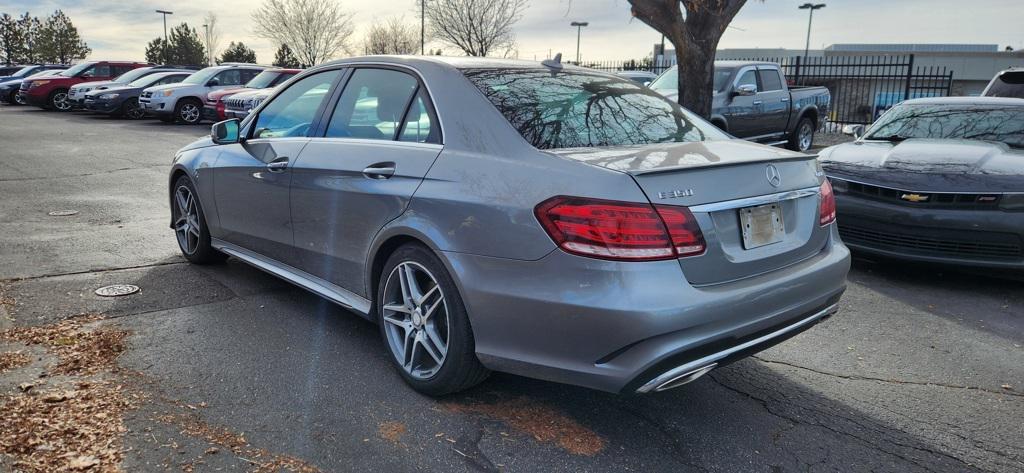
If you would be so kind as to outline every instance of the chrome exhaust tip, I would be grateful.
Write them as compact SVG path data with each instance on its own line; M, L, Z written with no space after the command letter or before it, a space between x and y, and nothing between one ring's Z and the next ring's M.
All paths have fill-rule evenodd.
M694 381L706 374L717 367L717 361L680 374L675 373L676 370L671 370L652 380L640 387L636 392L640 393L659 392L679 387Z

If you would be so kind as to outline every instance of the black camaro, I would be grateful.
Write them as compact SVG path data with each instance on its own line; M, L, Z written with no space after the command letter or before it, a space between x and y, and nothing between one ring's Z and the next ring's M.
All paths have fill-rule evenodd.
M914 260L970 266L1024 270L1024 99L976 97L917 99L904 102L886 113L855 141L827 148L820 153L820 159L836 193L838 229L843 240L854 251Z

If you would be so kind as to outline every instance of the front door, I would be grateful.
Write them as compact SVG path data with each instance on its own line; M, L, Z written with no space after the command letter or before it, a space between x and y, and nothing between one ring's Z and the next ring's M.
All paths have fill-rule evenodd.
M291 211L300 269L368 298L363 278L369 247L374 236L385 224L403 212L416 189L441 150L440 129L426 90L412 74L403 70L379 68L358 68L353 71L331 114L323 135L310 141L293 168Z
M246 129L247 139L240 143L224 146L218 158L214 175L214 190L219 219L218 232L213 236L285 263L294 263L293 234L290 220L289 189L292 177L292 165L308 142L312 129L332 86L341 74L340 70L331 70L311 75L293 84L265 106Z
M760 108L760 102L756 94L747 96L739 95L733 95L726 103L722 113L728 123L728 132L734 136L741 138L747 138L758 135L760 128L758 123ZM732 90L744 85L751 85L758 87L756 69L749 68L740 71Z

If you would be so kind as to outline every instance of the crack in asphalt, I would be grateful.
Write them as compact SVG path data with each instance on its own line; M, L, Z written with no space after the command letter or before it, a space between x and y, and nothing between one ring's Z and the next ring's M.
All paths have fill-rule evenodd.
M181 264L188 262L180 259L179 261L169 261L130 266L106 268L99 268L61 273L54 273L32 276L5 278L0 278L0 283L10 283L50 278L56 277L88 274L95 273L120 271Z
M689 467L698 469L707 472L711 470L701 465L682 460L691 456L683 450L675 430L642 412L636 411L620 403L615 405L617 409L630 415L637 419L642 423L650 425L657 430L664 440L676 454L675 460L682 465Z
M98 172L74 175L39 177L2 178L0 178L0 182L24 182L39 181L54 180L74 178L80 178L108 174L125 171L146 169L160 167L170 167L166 164L153 164L151 165L145 165L134 167L127 167Z
M939 387L951 389L960 389L984 392L991 394L1002 395L1016 397L1024 397L1024 394L1011 391L999 391L977 386L958 385L943 383L899 380L857 375L845 375L837 373L815 369L784 361L770 360L755 355L751 357L765 363L783 365L812 372L817 374L849 380L860 381L874 381L892 384L921 386L930 387Z
M796 417L785 415L775 411L770 405L770 400L758 396L727 384L712 374L705 377L728 390L757 402L770 414L792 423L810 427L818 427L844 437L850 438L873 450L899 458L932 472L939 471L920 462L916 459L904 456L897 452L888 451L857 435L830 426L823 423L809 423ZM825 415L838 417L866 430L881 434L889 444L918 451L932 455L947 458L968 468L979 468L975 465L972 465L959 458L949 454L931 449L924 446L909 445L898 441L890 435L884 435L890 432L867 426L853 419L834 413L826 413L818 411L810 407L805 406L806 409ZM905 434L907 433L897 429L893 430Z

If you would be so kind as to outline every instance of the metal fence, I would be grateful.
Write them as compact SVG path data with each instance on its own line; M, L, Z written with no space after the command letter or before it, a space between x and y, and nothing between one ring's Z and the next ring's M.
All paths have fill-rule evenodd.
M953 72L943 67L916 67L913 54L903 55L800 57L757 57L743 59L780 63L790 85L797 86L822 86L829 89L833 100L827 126L833 128L848 124L870 124L882 113L901 101L912 98L948 96L952 90ZM659 74L673 65L670 61L653 61L649 59L638 61L583 62L582 66L610 72L629 70L643 70Z

